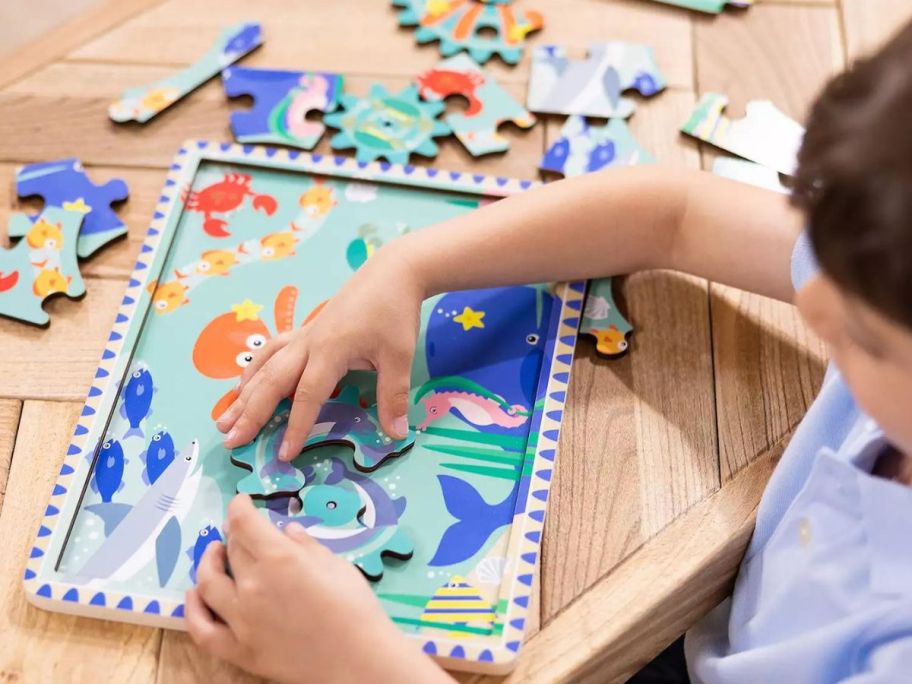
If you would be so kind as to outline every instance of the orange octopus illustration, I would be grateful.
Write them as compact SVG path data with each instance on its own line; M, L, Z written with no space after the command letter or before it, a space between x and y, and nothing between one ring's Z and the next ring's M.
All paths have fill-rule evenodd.
M256 351L264 347L272 337L270 330L259 314L263 307L248 299L232 306L230 311L216 317L205 326L199 335L193 349L192 360L196 370L209 379L228 379L240 377ZM281 288L275 299L273 310L277 335L294 329L294 311L299 291L293 285ZM236 389L232 388L217 401L210 414L216 420L237 398ZM307 324L321 311L326 300L312 310L301 325Z

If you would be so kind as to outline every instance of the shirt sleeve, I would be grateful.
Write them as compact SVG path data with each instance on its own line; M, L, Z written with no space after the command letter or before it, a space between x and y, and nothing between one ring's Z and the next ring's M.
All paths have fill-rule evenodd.
M813 276L815 276L819 269L808 234L805 230L798 238L794 246L791 259L791 275L793 285L796 291L800 290Z

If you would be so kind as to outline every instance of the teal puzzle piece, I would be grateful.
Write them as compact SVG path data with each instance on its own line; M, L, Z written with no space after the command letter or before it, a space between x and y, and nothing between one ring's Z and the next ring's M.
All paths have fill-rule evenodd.
M536 118L508 93L468 55L460 54L443 61L417 78L420 96L427 100L438 101L452 95L461 95L469 102L465 112L449 114L445 120L456 136L473 156L506 151L510 144L497 130L500 124L510 121L522 128L529 128L535 124Z
M407 452L414 445L414 434L410 429L408 438L396 441L385 435L379 426L376 406L365 407L360 404L358 388L348 385L336 398L332 398L323 405L310 435L305 443L304 451L325 445L342 444L353 448L353 462L358 471L367 472L375 470L387 460ZM273 416L257 437L250 443L233 450L230 458L233 464L251 472L238 482L237 492L260 498L287 495L299 491L306 483L306 477L294 464L280 461L278 455L292 404L284 399L278 406Z
M42 307L43 301L52 295L63 294L76 299L85 293L85 286L79 272L76 251L78 235L85 214L56 207L47 207L33 222L26 214L15 214L10 217L9 234L25 236L12 249L0 250L0 315L41 326L49 324L49 317Z

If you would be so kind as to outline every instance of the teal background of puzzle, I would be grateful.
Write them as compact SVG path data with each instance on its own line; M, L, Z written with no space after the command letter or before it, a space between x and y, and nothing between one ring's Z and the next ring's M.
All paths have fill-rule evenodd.
M193 362L193 351L208 323L238 306L242 316L256 315L272 336L278 332L273 307L285 286L298 287L292 323L296 326L347 279L360 262L383 243L399 235L473 210L480 201L464 194L360 181L320 179L304 174L204 162L196 174L193 190L200 192L239 171L253 176L237 206L224 216L230 236L217 238L202 229L206 216L200 211L183 211L159 286L177 285L152 297L159 307L149 313L118 400L118 408L125 403L133 373L146 368L155 388L148 416L115 410L105 440L118 439L124 455L123 473L115 488L104 471L86 491L58 567L63 579L78 583L79 570L104 542L104 521L87 507L108 503L135 503L146 490L151 467L141 456L154 433L168 432L180 459L191 439L199 439L199 483L189 509L180 520L179 552L166 580L154 555L131 577L120 583L97 579L93 585L180 600L191 579L202 531L221 530L225 507L247 471L233 465L209 414L238 377L206 377ZM497 401L487 396L465 410L491 414L495 423L477 428L450 410L419 432L414 449L366 475L392 500L407 499L398 524L415 546L411 560L386 560L382 579L373 585L389 613L405 630L428 629L471 636L498 633L499 622L464 620L449 622L427 605L453 577L465 578L473 589L472 600L502 612L501 585L506 580L508 524L487 529L507 510L506 524L512 521L516 500L524 500L533 443L527 441L536 419L530 414L521 427L496 425L509 419L497 414ZM456 317L474 302L485 302L488 325L495 319L497 302L535 312L535 330L517 329L527 345L536 336L546 367L560 303L545 285L458 296L459 307L449 310L440 297L425 302L412 380L415 399L429 379L424 332L433 316ZM302 469L310 466L319 483L335 467L334 460L353 472L351 448L327 445L303 454L294 463ZM478 543L473 552L456 562L429 565L435 558L454 559L473 549L441 555L441 540L449 529L461 521ZM427 406L414 401L409 416L413 428L429 418ZM362 374L351 379L368 403L373 401L370 378ZM451 511L467 513L465 501L481 506L477 518L460 520ZM237 252L225 275L217 274L232 258L210 252ZM264 212L263 195L276 200L273 213ZM456 389L439 401L459 401ZM202 274L186 267L208 263ZM534 378L545 377L548 368L536 368ZM144 436L124 436L138 427ZM148 538L142 548L155 547L155 540ZM507 328L493 326L498 335Z

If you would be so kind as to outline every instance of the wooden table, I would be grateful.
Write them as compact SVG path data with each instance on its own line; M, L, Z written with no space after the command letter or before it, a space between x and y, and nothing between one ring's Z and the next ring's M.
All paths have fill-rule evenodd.
M726 595L751 530L756 504L775 462L820 384L825 352L808 334L790 307L697 279L669 273L641 273L623 282L623 301L636 327L630 355L619 361L602 362L584 340L577 352L546 531L539 581L538 618L510 681L622 681ZM96 10L54 31L0 64L0 226L11 210L36 206L16 200L12 175L16 164L76 155L99 181L121 175L130 185L130 201L120 210L130 227L129 239L110 247L82 267L89 293L83 302L53 301L48 331L0 321L0 681L242 681L246 675L198 654L185 634L50 614L27 605L19 584L23 562L172 155L183 139L229 140L228 112L243 105L227 102L215 80L143 128L115 126L106 117L106 107L123 88L157 79L197 58L225 25L249 18L263 23L266 44L245 61L246 65L341 70L351 91L363 94L375 79L396 88L440 59L435 47L416 47L410 30L396 29L395 14L385 0L342 0L290 3L285 0L108 0ZM890 33L910 11L908 0L762 0L752 9L708 17L642 0L520 0L545 12L547 27L532 42L564 43L579 57L590 42L609 38L652 43L671 86L666 93L641 104L631 123L635 135L665 163L707 168L714 155L676 133L700 93L716 90L730 95L735 116L748 98L768 97L787 113L800 119L823 80ZM540 153L559 131L560 118L549 118L527 133L511 130L512 149L505 156L473 161L452 138L443 143L436 167L533 178ZM516 69L492 65L497 78L523 100L528 78L528 55Z

